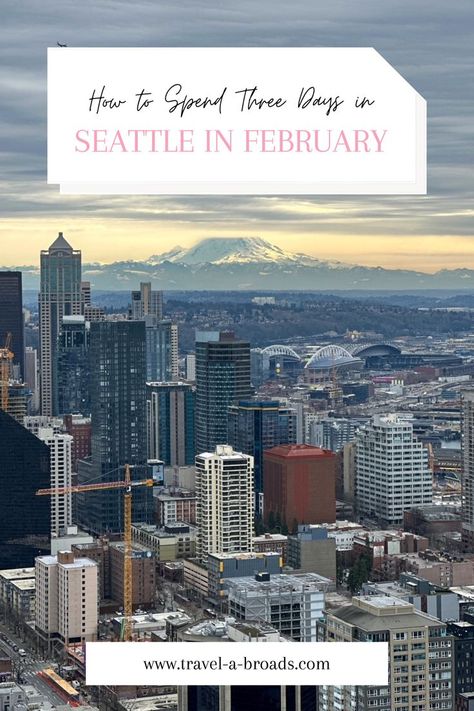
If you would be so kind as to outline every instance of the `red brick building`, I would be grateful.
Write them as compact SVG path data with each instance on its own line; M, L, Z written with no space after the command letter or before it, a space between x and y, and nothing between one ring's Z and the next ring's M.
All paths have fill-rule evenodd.
M72 450L72 466L73 472L77 472L77 464L78 460L84 459L90 456L91 452L91 419L75 415L65 415L63 419L66 432L73 437Z
M333 452L309 445L294 444L277 446L264 452L264 513L266 524L271 516L278 518L292 530L296 524L318 524L336 522L336 503L335 490L337 458Z

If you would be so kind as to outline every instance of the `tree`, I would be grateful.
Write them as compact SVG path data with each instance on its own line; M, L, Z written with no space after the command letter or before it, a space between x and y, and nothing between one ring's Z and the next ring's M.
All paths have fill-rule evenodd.
M343 557L340 551L336 551L336 582L337 586L341 586L344 581L344 574L345 570L343 562Z
M273 511L270 511L268 517L268 528L271 533L274 530L275 526L275 515Z
M373 555L369 540L367 536L365 548L357 559L349 572L347 583L349 589L352 594L359 592L363 584L368 581L372 570L372 565Z

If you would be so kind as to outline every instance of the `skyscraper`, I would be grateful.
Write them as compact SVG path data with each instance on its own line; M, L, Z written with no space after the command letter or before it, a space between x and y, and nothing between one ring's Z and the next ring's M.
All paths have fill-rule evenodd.
M52 427L39 429L38 438L48 446L50 453L50 488L70 487L72 483L72 443L73 439L69 434L57 433L56 434ZM63 535L68 526L72 525L72 494L56 494L49 497L51 509L51 533L57 536Z
M92 437L90 459L78 463L78 482L82 483L123 480L125 463L131 466L132 479L146 479L146 442L145 323L141 321L100 321L91 323L90 332ZM82 526L97 533L118 532L123 531L123 496L121 491L104 491L77 495L78 519ZM152 489L137 486L133 495L133 520L151 522L153 512Z
M49 551L50 521L50 503L47 497L39 497L35 496L37 488L46 488L50 486L50 454L47 445L7 414L0 410L0 440L2 444L0 462L0 569L33 566L35 556Z
M360 514L379 520L383 525L397 526L403 523L403 512L415 506L425 505L432 503L432 473L428 461L428 451L413 433L413 426L410 422L395 415L381 416L376 414L370 422L359 430L356 439L356 448L355 491L357 508Z
M326 418L321 420L309 423L307 443L333 451L338 452L342 450L346 444L354 440L357 424L355 420L344 418Z
M130 320L142 320L145 316L150 315L155 316L158 321L163 319L163 292L151 289L151 282L142 282L140 285L140 290L132 291L131 295Z
M14 353L13 364L19 367L19 377L25 379L24 358L23 310L22 307L22 276L21 272L9 271L4 271L0 273L0 349L4 344L8 333L11 333L11 341L10 350Z
M54 397L53 389L57 344L62 322L65 316L78 315L82 313L83 301L81 291L81 252L73 249L65 239L62 232L51 245L48 250L42 250L40 257L40 284L39 307L40 329L40 372L41 414L50 416L54 413Z
M31 395L29 406L29 410L30 414L35 415L39 410L39 378L38 365L37 350L31 347L25 347L25 369L24 380L30 391Z
M263 494L263 452L279 444L291 444L296 443L296 411L282 405L277 401L247 401L241 400L235 405L230 405L228 413L228 437L227 442L236 450L254 456L255 492L257 499Z
M472 551L474 547L474 389L472 390L465 390L462 394L462 431L463 457L462 480L462 539L464 548L469 551Z
M250 377L250 343L236 339L233 333L221 332L197 332L196 337L196 449L197 453L214 451L216 445L226 443L228 436L228 407L238 401L250 399L252 392Z
M161 460L168 466L185 466L194 464L194 427L195 393L191 384L178 382L174 383L150 382L147 385L147 422L148 444L148 459Z
M148 382L169 382L178 380L178 327L170 321L158 321L155 316L145 316L144 318L146 325L146 377Z
M178 711L247 711L251 709L265 709L269 711L317 711L317 701L316 697L317 687L304 686L189 686L187 687L178 687Z
M196 516L198 528L197 555L201 562L206 563L208 553L251 552L253 544L254 510L253 471L253 457L233 450L230 446L218 445L213 453L207 452L196 456Z
M54 410L56 414L62 414L79 413L86 416L90 414L90 377L89 344L90 323L82 316L64 316L58 337L54 374L53 392Z

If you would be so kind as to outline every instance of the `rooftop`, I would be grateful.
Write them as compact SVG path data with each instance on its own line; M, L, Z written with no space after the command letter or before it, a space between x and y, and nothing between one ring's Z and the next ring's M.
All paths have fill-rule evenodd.
M325 457L332 458L336 456L332 451L305 444L290 444L286 445L279 445L270 449L266 450L265 454L268 455L289 459L298 458L306 458Z
M74 568L91 567L97 567L97 563L89 558L77 558L71 562L64 562L59 564L63 567L70 569ZM41 556L36 559L40 561L46 565L58 565L58 557L51 555L44 555L46 556Z
M268 543L275 542L287 542L287 536L280 533L265 533L261 535L253 537L253 543L270 542Z
M35 571L34 567L29 568L6 569L0 571L0 578L7 580L16 580L35 577Z
M312 591L319 591L324 592L333 586L333 582L329 579L314 573L304 573L292 575L284 574L272 575L269 580L260 580L250 577L235 577L227 581L229 590L236 589L247 592L260 594L265 593L297 592Z
M218 559L219 560L253 560L257 558L260 559L268 557L273 558L278 557L279 554L276 552L266 551L268 552L239 552L209 553L209 557ZM285 536L282 537L286 540Z
M332 616L349 624L367 631L372 631L429 627L438 627L443 624L438 620L415 610L414 606L406 601L389 596L360 596L353 599L352 604L341 608L333 612Z
M119 704L129 711L173 711L178 708L177 694L162 694L164 695L153 696L149 696L141 698L122 699Z
M50 246L48 251L64 251L62 250L73 251L71 246L64 237L62 232L59 232L58 236L55 240Z
M21 591L27 591L29 590L34 591L36 588L36 581L34 577L33 578L23 579L16 580L12 582L12 587L16 588Z

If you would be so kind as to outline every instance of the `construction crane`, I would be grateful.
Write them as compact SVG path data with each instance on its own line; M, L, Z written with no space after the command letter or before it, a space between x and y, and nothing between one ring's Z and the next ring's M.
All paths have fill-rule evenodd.
M0 409L7 412L9 400L9 384L11 373L11 365L14 355L10 348L12 339L12 335L9 331L6 335L4 346L0 350Z
M132 625L133 605L132 586L133 582L132 565L132 488L139 486L151 487L155 485L154 479L132 480L130 474L130 466L126 463L125 468L124 481L104 482L43 489L37 490L36 495L42 496L65 495L75 493L85 493L93 491L116 490L124 490L124 589L123 610L124 614L121 635L121 641L132 641Z

